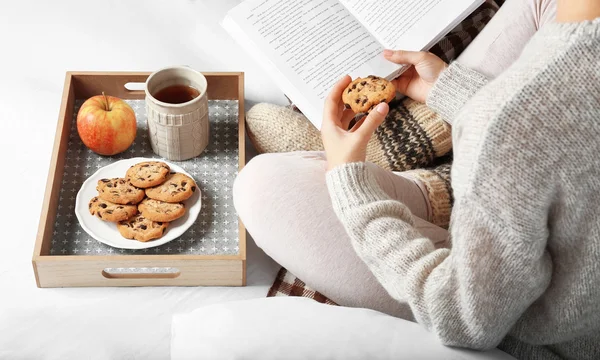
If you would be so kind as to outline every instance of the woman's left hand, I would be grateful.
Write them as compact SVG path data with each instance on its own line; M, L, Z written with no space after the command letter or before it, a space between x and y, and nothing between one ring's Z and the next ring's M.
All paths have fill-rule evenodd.
M366 158L366 150L368 142L376 129L384 120L389 110L387 103L381 103L372 110L367 117L360 119L352 128L348 130L349 125L355 115L351 110L346 110L342 101L342 94L344 90L351 82L351 78L347 75L336 83L325 101L323 120L321 129L321 133L329 170L337 166L348 163L357 162L364 162Z

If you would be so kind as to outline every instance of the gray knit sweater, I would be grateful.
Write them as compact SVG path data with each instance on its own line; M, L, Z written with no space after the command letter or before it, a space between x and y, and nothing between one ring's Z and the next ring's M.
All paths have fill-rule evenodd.
M497 346L519 359L600 359L600 19L583 23L549 24L536 34L516 63L495 80L488 82L482 75L454 63L441 75L429 97L427 104L453 124L454 163L452 170L452 184L455 200L450 229L452 249L437 249L413 227L413 216L405 205L388 197L380 188L363 163L346 164L327 172L327 182L335 211L350 236L355 250L386 289L396 299L408 301L417 319L447 345L477 349L489 349Z

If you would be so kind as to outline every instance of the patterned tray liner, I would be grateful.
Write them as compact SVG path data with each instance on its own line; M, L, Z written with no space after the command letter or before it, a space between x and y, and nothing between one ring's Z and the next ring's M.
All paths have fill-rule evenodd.
M128 102L136 113L138 130L136 139L131 148L121 154L111 157L100 156L87 149L78 136L76 128L76 115L83 101L76 102L69 140L66 161L50 253L54 255L104 255L153 254L224 255L237 255L239 251L238 243L238 220L233 205L231 189L238 170L238 100L209 100L210 141L206 150L198 157L188 160L174 163L182 167L193 176L202 192L202 207L198 219L182 236L164 245L148 249L136 250L117 249L96 241L81 228L74 213L75 197L85 179L100 168L118 160L136 157L159 158L151 149L148 139L145 104L144 100L129 100ZM127 272L127 269L115 269L115 272ZM154 269L154 271L169 271L166 269Z

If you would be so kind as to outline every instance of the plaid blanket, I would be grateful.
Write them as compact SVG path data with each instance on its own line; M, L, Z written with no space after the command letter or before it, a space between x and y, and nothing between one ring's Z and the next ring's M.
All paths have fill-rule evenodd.
M468 46L475 37L491 19L495 14L504 1L502 0L487 0L485 3L446 36L430 50L445 61L449 62L458 57L463 50ZM276 278L272 286L267 293L267 297L284 296L298 296L310 298L322 303L333 305L338 305L322 294L312 289L301 280L291 273L282 267L278 273Z
M337 305L337 304L320 293L310 288L301 280L282 267L278 273L274 283L268 292L267 297L286 296L297 296L310 298L315 300L318 302L333 305Z

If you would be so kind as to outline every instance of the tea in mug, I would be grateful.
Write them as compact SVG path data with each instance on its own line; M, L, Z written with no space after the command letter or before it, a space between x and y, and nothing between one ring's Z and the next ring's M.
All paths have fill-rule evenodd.
M157 92L154 96L159 101L172 104L179 104L187 102L192 100L200 95L200 92L195 88L191 86L183 85L173 85L162 89Z

